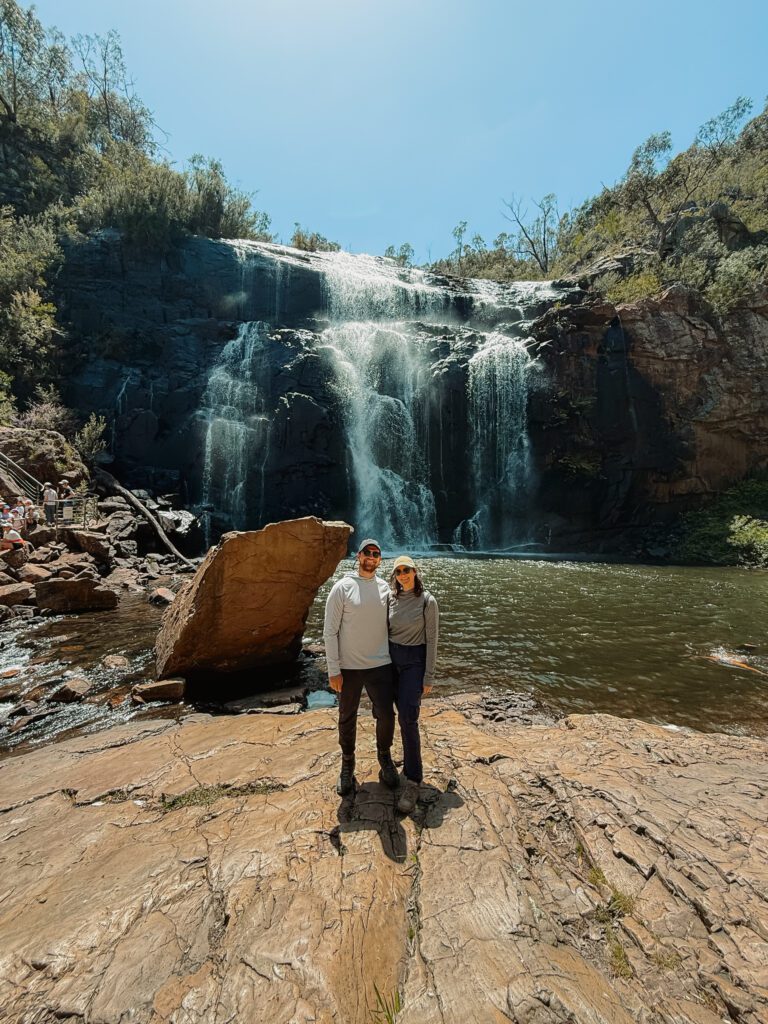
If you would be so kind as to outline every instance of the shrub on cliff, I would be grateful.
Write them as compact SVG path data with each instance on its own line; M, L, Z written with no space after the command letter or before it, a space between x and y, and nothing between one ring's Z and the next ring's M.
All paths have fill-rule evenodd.
M305 251L315 252L316 251L324 251L331 252L340 251L341 247L339 243L330 240L318 232L311 232L304 228L297 222L294 224L294 231L289 243L293 247Z
M674 559L685 563L722 565L739 564L750 566L768 567L768 477L760 476L743 481L724 492L706 507L683 516L679 538L673 550Z
M218 162L194 156L186 173L181 173L165 162L157 162L133 148L113 145L103 159L97 181L75 208L78 226L85 232L107 226L120 230L129 241L144 248L167 249L186 234L201 234L209 237L270 239L268 215L253 209L248 196L229 185Z

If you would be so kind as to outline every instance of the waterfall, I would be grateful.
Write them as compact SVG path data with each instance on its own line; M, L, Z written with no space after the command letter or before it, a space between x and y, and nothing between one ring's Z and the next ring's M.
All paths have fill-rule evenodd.
M527 427L527 406L530 387L539 365L529 356L525 340L492 333L486 336L483 343L468 364L468 384L470 427L472 440L471 469L476 512L473 516L459 524L454 533L454 541L470 548L499 549L523 543L529 539L532 472L529 437Z
M226 345L207 381L199 417L205 441L197 467L201 503L217 528L256 528L269 517L308 514L349 518L361 535L376 535L387 548L422 549L450 541L472 549L503 549L530 541L535 535L536 474L529 439L527 413L530 389L538 383L539 367L526 350L532 322L566 292L547 282L502 283L441 277L379 257L336 252L308 252L264 242L231 241L234 263L224 309L239 318L260 317L266 322L244 322L237 337Z
M425 273L419 270L401 268L386 259L338 252L323 254L324 291L329 315L334 322L376 320L397 321L434 319L450 308L451 300L444 289L430 283Z
M388 550L401 546L424 549L437 538L435 502L428 483L426 449L428 434L427 403L429 351L397 323L355 322L329 327L321 337L321 349L330 361L336 381L335 387L345 427L353 487L356 497L356 521L361 531L375 535Z
M265 398L268 393L269 365L265 344L266 334L263 323L249 322L241 325L238 335L224 346L218 361L212 371L203 397L201 413L205 423L202 494L207 530L213 513L230 524L230 528L243 529L253 526L253 520L263 511L265 463L268 452L270 425L266 412ZM259 466L259 497L254 504L248 489L249 471L253 465Z

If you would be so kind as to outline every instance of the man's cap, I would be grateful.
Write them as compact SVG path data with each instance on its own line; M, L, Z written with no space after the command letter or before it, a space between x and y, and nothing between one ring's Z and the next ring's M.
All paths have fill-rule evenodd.
M401 555L396 557L394 561L393 570L400 566L407 566L412 568L416 571L416 566L413 560L410 556L405 555Z
M43 485L43 487L50 487L52 486L50 482L45 482Z
M357 553L359 554L364 548L369 546L377 548L381 553L382 549L378 541L372 538L366 538L359 545Z

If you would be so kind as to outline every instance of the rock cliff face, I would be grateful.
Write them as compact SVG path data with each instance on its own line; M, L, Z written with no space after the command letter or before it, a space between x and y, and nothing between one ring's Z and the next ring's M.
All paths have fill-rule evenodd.
M103 412L112 420L116 474L133 486L174 493L207 516L209 539L230 528L249 529L283 518L310 515L356 522L382 536L382 543L463 543L470 547L501 548L524 542L553 547L615 547L627 543L635 528L666 521L681 508L768 462L767 412L768 300L718 322L682 290L619 309L595 301L572 283L499 286L486 282L458 282L347 254L309 254L272 245L191 239L165 257L138 256L114 234L104 233L69 251L58 298L82 347L66 395L79 410Z
M338 764L334 711L137 722L100 734L75 738L0 762L0 846L6 871L0 913L0 998L4 1020L211 1024L216 1021L370 1024L384 1000L401 999L400 1024L568 1024L760 1024L768 1016L768 912L765 869L768 768L765 743L747 738L676 732L607 716L573 716L556 726L489 722L482 699L427 700L424 711L426 786L412 819L393 813L394 796L376 781L372 719L361 720L358 794L340 803L332 788Z
M749 307L717 320L695 294L673 287L657 298L615 307L602 303L550 310L534 327L539 356L547 365L550 387L534 398L530 429L542 471L539 509L556 534L571 534L577 542L601 539L609 546L633 527L669 521L676 513L748 474L768 467L768 293ZM564 521L562 494L567 488L569 499Z

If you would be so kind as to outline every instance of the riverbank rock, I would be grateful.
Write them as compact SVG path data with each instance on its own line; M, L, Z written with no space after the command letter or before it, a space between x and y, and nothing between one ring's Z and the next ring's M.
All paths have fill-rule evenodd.
M426 782L412 818L394 814L394 795L378 783L372 718L361 717L355 797L339 801L333 789L339 762L334 710L291 715L191 716L182 721L136 721L100 734L80 736L0 762L1 844L6 882L0 910L0 974L4 1019L211 1023L211 1021L372 1024L379 994L402 1002L397 1024L722 1024L762 1024L768 1017L767 954L768 744L749 738L681 732L602 715L569 717L557 725L473 724L453 700L426 700L422 713Z
M39 610L54 613L59 613L102 610L108 610L117 607L119 600L118 595L115 591L99 584L100 582L87 576L76 579L57 578L41 582L36 585L34 592Z
M93 690L94 684L86 678L68 678L65 683L52 693L50 697L51 701L57 703L72 703L80 701Z
M216 547L211 549L193 577L182 586L164 616L156 647L158 677L229 673L294 660L301 648L301 638L309 609L321 585L328 579L346 553L351 527L341 522L323 522L314 516L272 524L258 531L225 534Z
M186 682L183 678L173 678L157 681L150 681L132 686L131 696L135 703L145 703L154 701L177 702L183 700L185 694Z
M9 607L32 600L35 596L35 590L29 583L15 583L2 586L0 586L0 604Z

